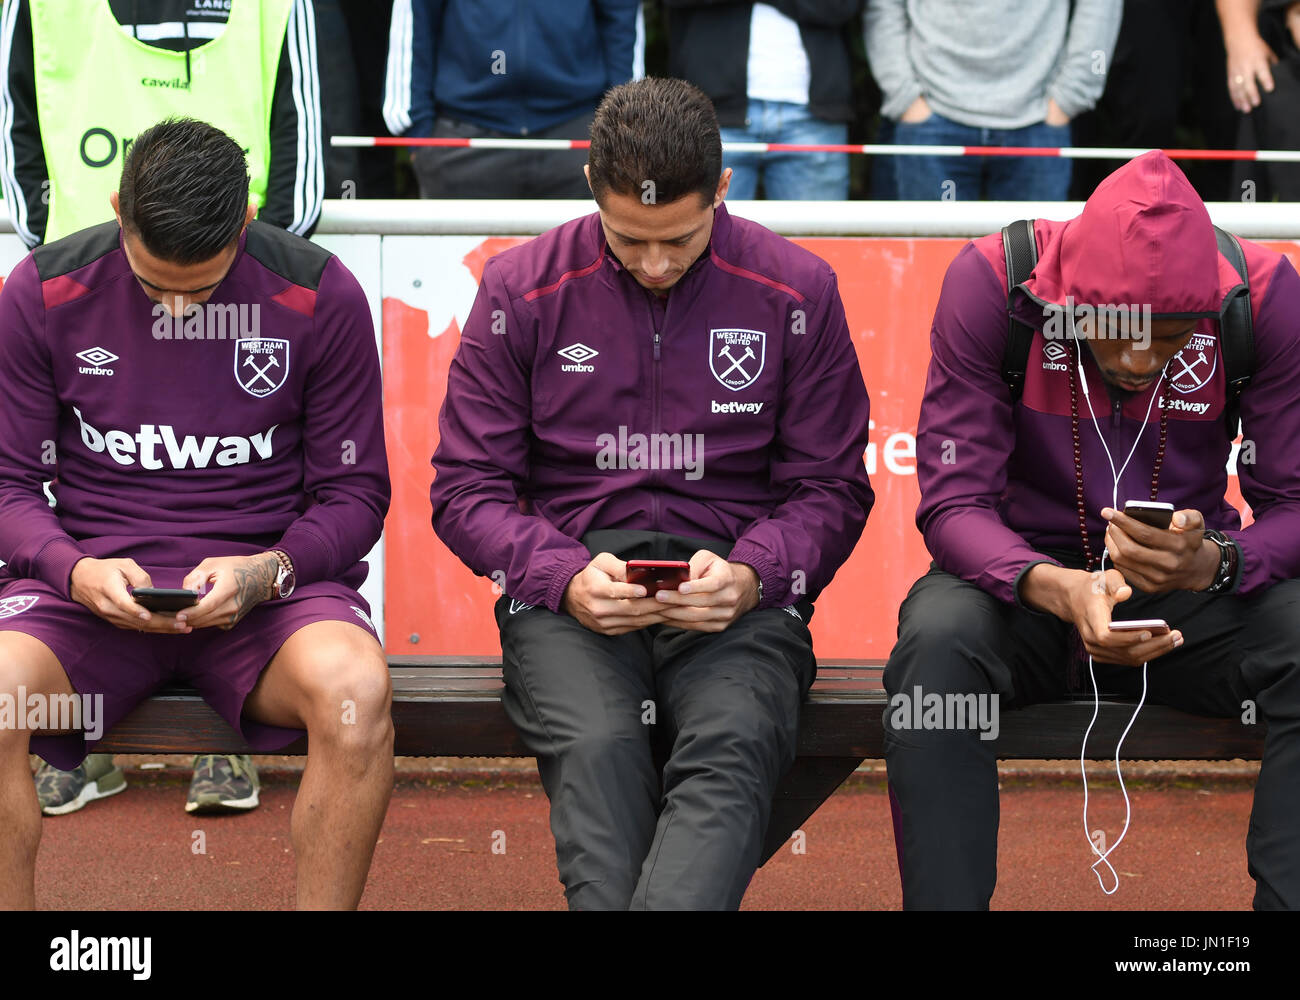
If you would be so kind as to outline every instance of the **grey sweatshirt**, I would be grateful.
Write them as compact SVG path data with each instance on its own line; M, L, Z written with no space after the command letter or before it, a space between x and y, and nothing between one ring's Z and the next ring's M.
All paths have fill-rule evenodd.
M1067 0L869 0L864 22L866 52L883 97L882 115L897 120L917 97L922 95L937 114L968 126L1004 129L1019 128L1045 120L1049 96L1071 117L1092 108L1103 90L1121 20L1122 0L1075 0L1072 19Z

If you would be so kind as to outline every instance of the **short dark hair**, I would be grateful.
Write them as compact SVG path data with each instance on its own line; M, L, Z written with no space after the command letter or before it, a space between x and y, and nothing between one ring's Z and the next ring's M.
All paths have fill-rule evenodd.
M694 191L707 203L714 198L722 169L721 140L715 110L709 98L696 87L680 79L647 77L610 89L597 108L591 130L589 181L598 203L606 191L643 197L649 189L654 203L671 203Z
M168 118L145 130L132 142L124 160L118 193L122 226L134 233L150 253L168 262L185 265L210 260L240 235L248 206L249 178L244 151L231 137L207 123L190 118Z

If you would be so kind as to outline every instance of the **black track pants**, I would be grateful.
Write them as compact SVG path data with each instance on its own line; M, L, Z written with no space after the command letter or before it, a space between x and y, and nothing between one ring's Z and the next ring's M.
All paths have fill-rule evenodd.
M1269 728L1246 843L1250 871L1256 882L1256 909L1300 909L1300 580L1289 580L1251 598L1180 591L1161 595L1136 594L1115 609L1116 618L1163 618L1185 635L1183 647L1148 663L1148 701L1208 716L1241 716L1249 699ZM998 816L997 740L981 740L978 728L938 729L891 724L891 711L885 710L885 747L906 909L986 909L995 888ZM889 697L903 693L998 695L1001 707L1011 709L1065 695L1072 628L1054 617L1004 604L976 586L935 568L913 586L901 608L898 638L884 675ZM1103 691L1136 696L1141 690L1141 669L1097 664L1097 680ZM1080 860L1091 857L1081 837Z

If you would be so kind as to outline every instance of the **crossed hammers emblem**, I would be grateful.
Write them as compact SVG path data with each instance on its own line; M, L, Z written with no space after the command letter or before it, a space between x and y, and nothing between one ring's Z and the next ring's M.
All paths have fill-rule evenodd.
M278 385L265 373L274 367L279 367L279 362L273 355L268 356L267 364L259 368L253 355L249 354L245 357L244 367L253 367L255 375L245 384L250 390L259 377L265 382L273 391Z
M1197 377L1194 370L1199 365L1203 363L1209 364L1208 358L1203 350L1198 352L1197 358L1189 365L1180 354L1177 359L1183 370L1174 378L1181 378L1185 375L1189 376L1195 381Z
M725 357L731 362L731 366L718 377L725 380L732 371L738 370L743 378L748 379L750 378L742 363L756 356L753 349L747 346L743 354L737 359L731 354L730 345L724 344L719 353L718 357Z

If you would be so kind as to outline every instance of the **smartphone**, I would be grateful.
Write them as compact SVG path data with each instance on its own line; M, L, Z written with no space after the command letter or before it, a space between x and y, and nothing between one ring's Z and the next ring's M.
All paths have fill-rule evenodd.
M151 612L175 612L197 604L200 596L197 591L185 589L145 588L133 588L132 596L136 602Z
M1152 527L1160 529L1170 528L1174 507L1171 503L1135 500L1127 500L1123 511L1125 515Z
M690 578L690 567L688 562L682 561L647 560L628 560L627 565L626 579L628 583L644 586L649 597L659 590L675 590Z
M1153 637L1170 633L1169 623L1162 619L1140 619L1134 620L1111 621L1110 626L1110 632L1132 632L1149 631Z

